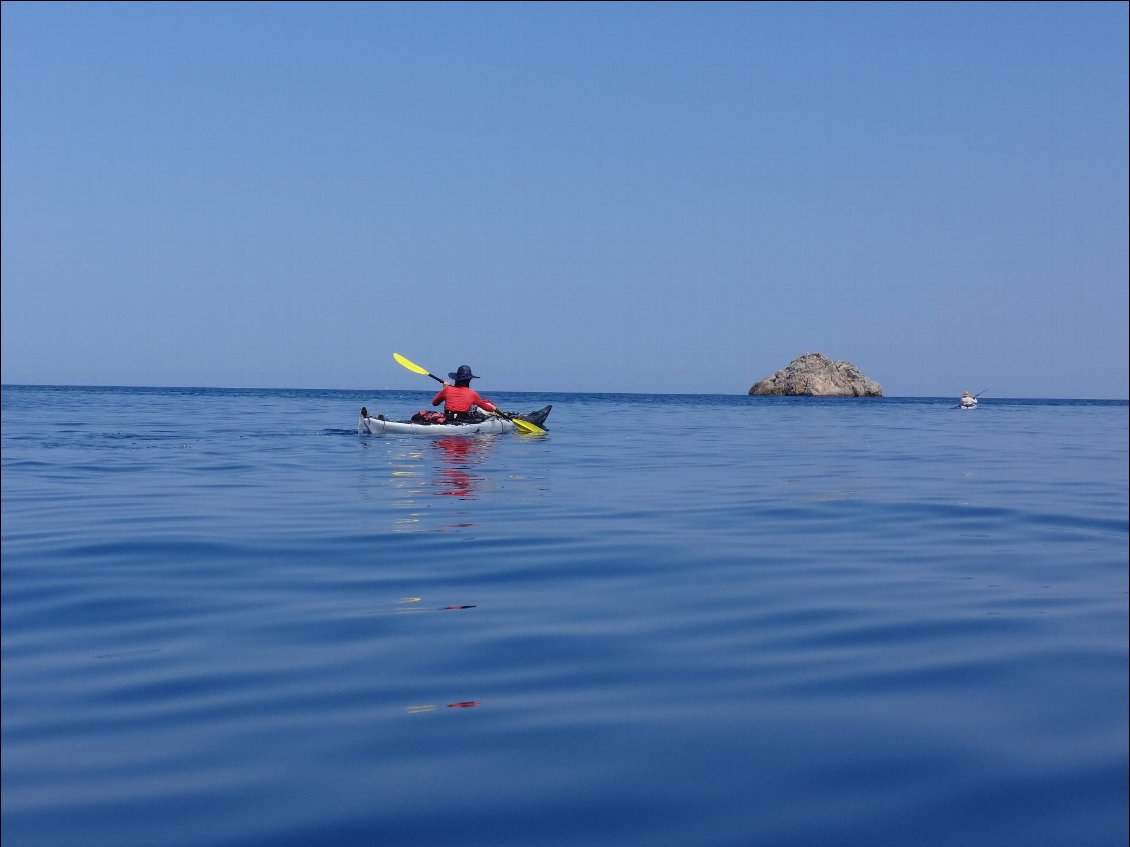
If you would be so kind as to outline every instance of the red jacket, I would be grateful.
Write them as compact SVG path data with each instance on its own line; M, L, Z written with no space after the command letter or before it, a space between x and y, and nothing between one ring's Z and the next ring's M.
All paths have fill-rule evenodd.
M449 386L445 385L433 398L432 405L437 407L441 402L445 402L445 410L453 412L468 412L474 404L489 412L497 411L497 407L490 401L480 396L476 391L469 387Z

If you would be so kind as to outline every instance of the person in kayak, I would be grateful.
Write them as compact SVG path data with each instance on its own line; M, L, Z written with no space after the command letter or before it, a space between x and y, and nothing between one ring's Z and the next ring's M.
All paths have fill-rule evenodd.
M960 401L960 407L963 409L970 409L976 407L978 401L976 397L970 395L968 391L964 391Z
M443 387L432 400L433 407L445 403L444 413L448 420L456 422L468 422L481 420L482 416L474 410L476 406L488 412L499 412L498 408L489 400L482 397L470 387L470 380L478 377L473 374L470 365L460 365L456 372L448 374L453 382L445 382Z

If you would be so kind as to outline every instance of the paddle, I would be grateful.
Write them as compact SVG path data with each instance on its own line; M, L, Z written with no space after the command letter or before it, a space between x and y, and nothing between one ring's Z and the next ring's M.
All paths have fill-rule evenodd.
M974 395L973 394L973 399L977 399L981 394L985 393L990 389L986 389ZM959 404L952 408L962 408L962 406L959 402Z
M541 435L546 434L546 430L528 421L500 411L495 411L496 415L512 422L519 431L526 434ZM446 381L419 365L409 360L397 353L393 353L393 357L395 361L407 369L421 375L425 375L441 383L447 385Z

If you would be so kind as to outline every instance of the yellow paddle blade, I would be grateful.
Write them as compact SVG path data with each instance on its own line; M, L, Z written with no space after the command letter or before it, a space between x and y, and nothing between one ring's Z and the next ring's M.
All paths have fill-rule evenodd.
M542 435L547 434L546 430L530 422L515 417L509 418L518 430L526 434L537 435Z
M547 434L547 431L540 427L532 423L518 419L514 419L513 422L518 430L526 434L535 435L543 435Z
M509 421L514 424L517 430L525 434L536 435L544 435L548 432L540 427L528 421L523 420L511 415L496 410L492 415Z
M409 370L422 375L430 375L426 369L414 363L397 353L393 353L394 360L401 365Z

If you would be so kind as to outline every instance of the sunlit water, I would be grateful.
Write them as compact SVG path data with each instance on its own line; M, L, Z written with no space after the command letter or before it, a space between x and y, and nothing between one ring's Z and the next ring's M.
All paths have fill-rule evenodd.
M3 847L168 845L679 845L1125 845L1128 834L1127 403L992 400L966 414L949 399L815 400L734 396L494 395L508 409L554 405L546 438L357 436L359 406L401 418L426 405L431 393L3 388Z

